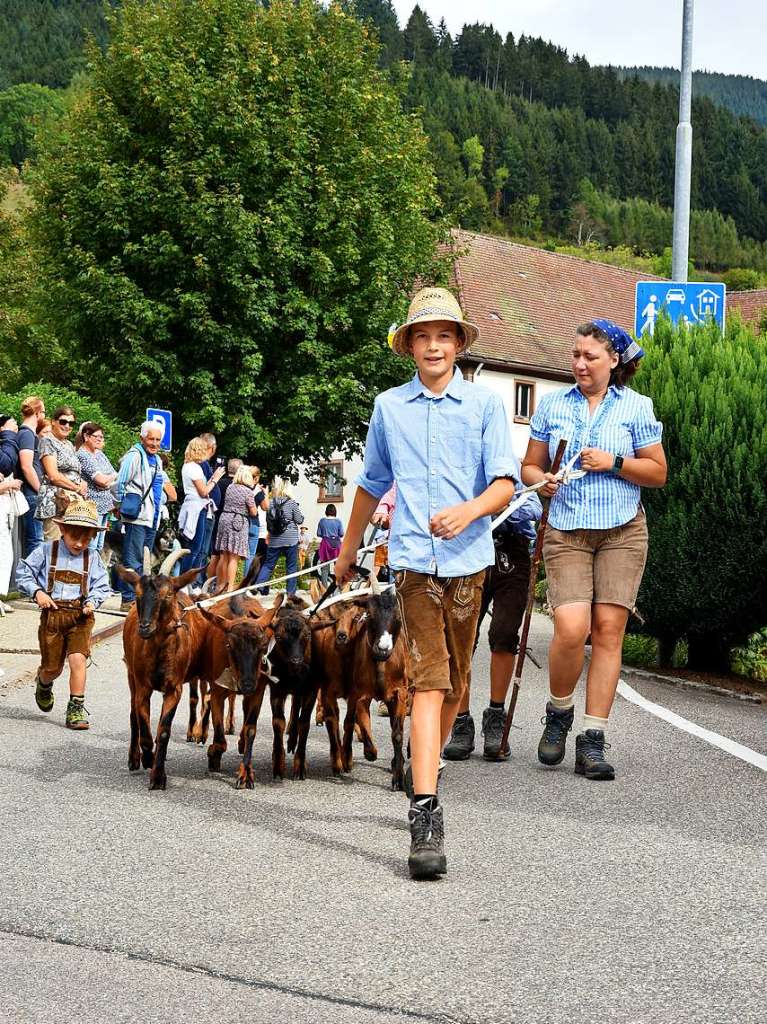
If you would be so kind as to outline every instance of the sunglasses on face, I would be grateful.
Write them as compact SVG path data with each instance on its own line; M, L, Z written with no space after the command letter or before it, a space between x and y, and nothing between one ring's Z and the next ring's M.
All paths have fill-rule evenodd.
M73 427L76 421L75 419L69 419L61 417L57 421L61 426L68 427Z

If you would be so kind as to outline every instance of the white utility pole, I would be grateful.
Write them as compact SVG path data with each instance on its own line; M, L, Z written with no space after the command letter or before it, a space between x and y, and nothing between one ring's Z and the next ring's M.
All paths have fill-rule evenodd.
M688 278L689 235L691 194L692 135L691 112L692 86L693 0L683 0L682 58L681 63L679 118L676 134L676 155L672 255L672 277L674 281L686 282Z

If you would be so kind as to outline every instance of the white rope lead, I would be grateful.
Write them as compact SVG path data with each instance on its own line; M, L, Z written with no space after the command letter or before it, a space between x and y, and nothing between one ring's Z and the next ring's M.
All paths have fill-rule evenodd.
M260 583L254 583L244 588L224 593L197 603L193 607L207 608L219 602L238 595L251 594L255 591L264 587L271 589L274 585L296 578L315 573L320 569L335 564L336 558L275 579L266 580ZM365 547L358 549L357 556L374 550L378 547L388 542L388 532L384 537Z
M531 495L543 487L548 481L542 480L537 483L529 486L518 492L514 500L491 522L491 531L493 531L528 500ZM555 479L566 486L571 480L579 479L586 475L586 470L574 470L573 466L582 453L578 450L570 461L556 473Z

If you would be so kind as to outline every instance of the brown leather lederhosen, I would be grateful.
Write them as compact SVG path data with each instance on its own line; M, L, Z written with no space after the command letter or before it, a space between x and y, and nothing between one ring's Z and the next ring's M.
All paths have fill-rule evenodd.
M84 616L83 607L88 595L90 549L83 550L83 571L57 569L59 542L55 540L52 545L51 561L48 573L46 592L52 597L55 582L80 586L80 598L68 600L57 599L57 609L43 609L38 635L41 657L41 670L57 675L61 672L67 655L78 653L87 657L90 652L90 639L94 621L93 616Z

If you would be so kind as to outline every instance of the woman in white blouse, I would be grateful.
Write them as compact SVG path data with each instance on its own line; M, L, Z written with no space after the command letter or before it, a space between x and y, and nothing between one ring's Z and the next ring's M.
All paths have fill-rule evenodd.
M225 472L224 467L219 467L211 476L210 480L206 480L201 464L207 458L209 450L208 444L199 437L195 437L187 444L182 472L182 482L184 493L184 500L180 510L178 522L182 546L190 550L190 554L183 559L181 565L182 573L195 566L203 566L206 554L204 547L207 520L212 519L215 507L209 495Z

